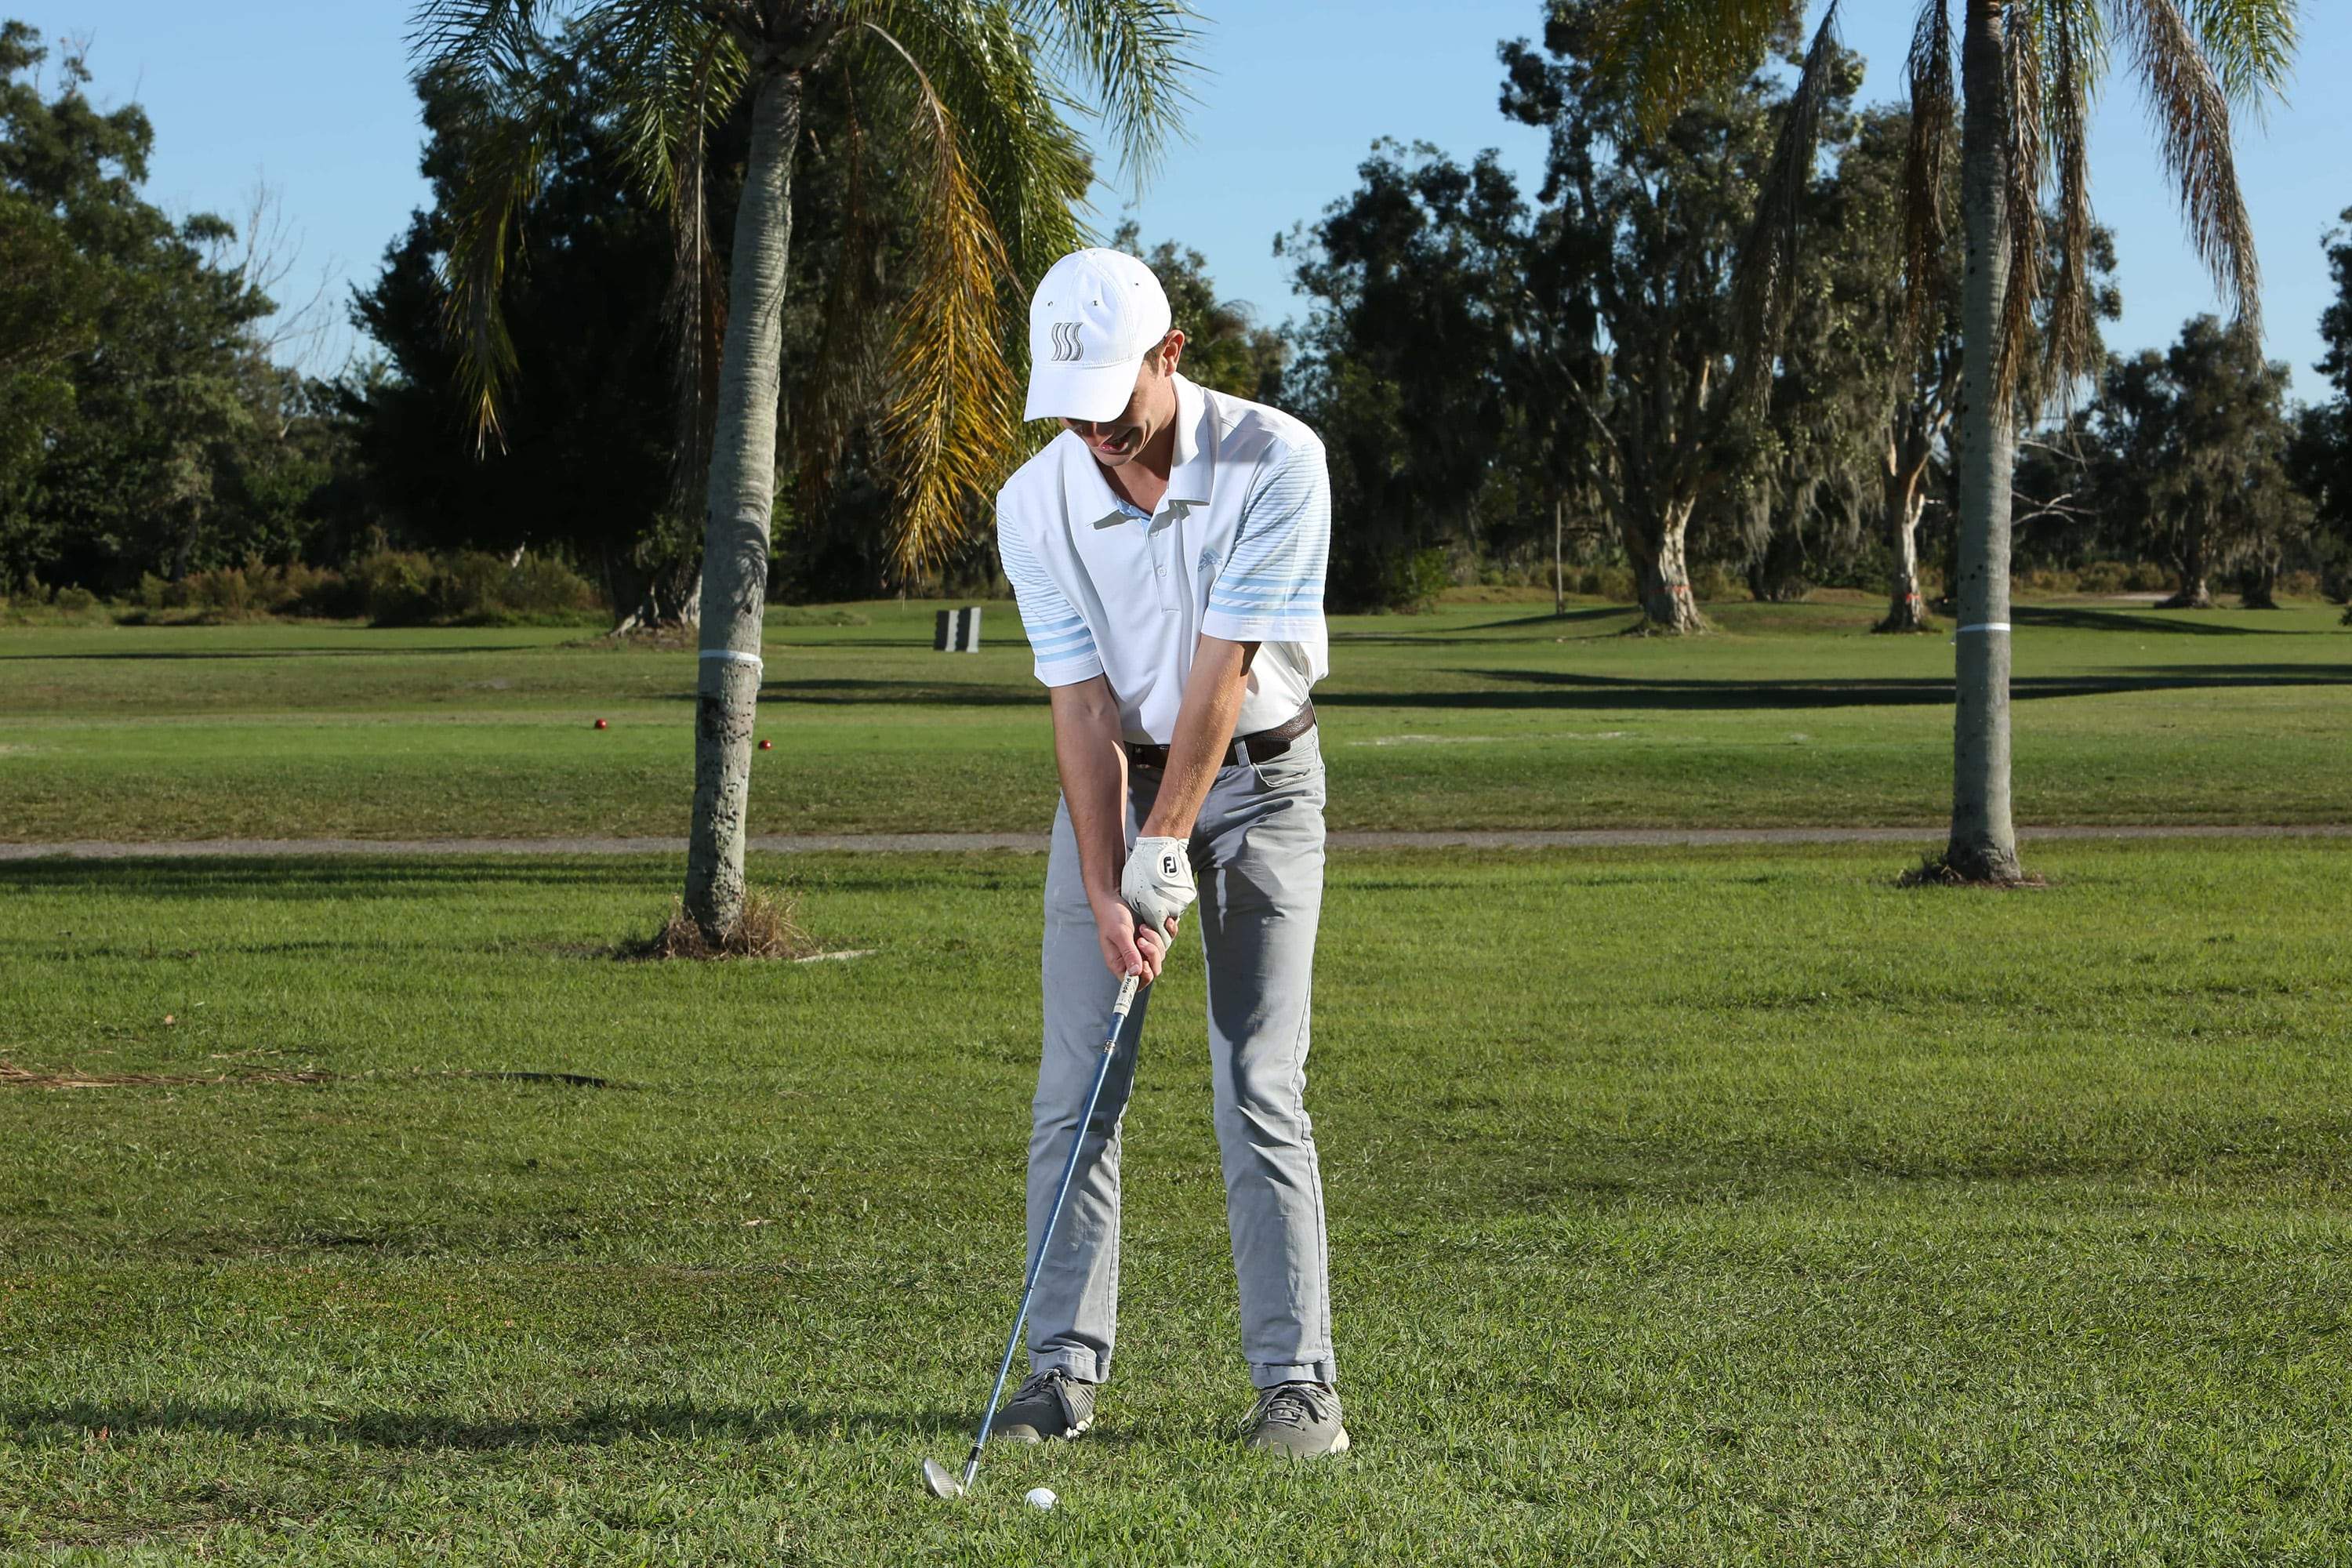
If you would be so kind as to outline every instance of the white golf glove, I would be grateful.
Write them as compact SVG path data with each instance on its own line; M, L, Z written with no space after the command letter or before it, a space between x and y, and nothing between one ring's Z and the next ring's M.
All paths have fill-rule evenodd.
M1169 919L1181 918L1198 896L1186 841L1177 837L1139 837L1126 860L1121 879L1121 897L1140 923L1165 934Z

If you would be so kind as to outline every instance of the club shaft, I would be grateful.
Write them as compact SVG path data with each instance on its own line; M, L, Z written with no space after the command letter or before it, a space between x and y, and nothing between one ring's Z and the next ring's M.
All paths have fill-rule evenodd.
M1139 975L1129 975L1123 979L1103 1042L1089 1093L1073 1134L1070 1150L1045 1226L1028 1267L1021 1301L997 1374L962 1474L962 1484L968 1489L975 1475L1019 1342L1043 1265L1076 1169L1085 1138L1107 1078L1122 1026L1129 1013L1139 984Z

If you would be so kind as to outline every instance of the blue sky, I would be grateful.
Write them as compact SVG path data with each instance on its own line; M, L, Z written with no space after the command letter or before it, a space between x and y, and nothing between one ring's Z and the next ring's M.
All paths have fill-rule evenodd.
M1430 141L1464 159L1491 145L1531 191L1539 177L1543 138L1496 112L1498 39L1540 33L1539 0L1355 0L1349 4L1201 0L1209 17L1194 132L1138 202L1108 184L1097 193L1101 230L1131 214L1149 241L1175 237L1203 252L1222 289L1276 322L1300 309L1271 240L1348 192L1374 137ZM86 38L100 104L140 101L158 128L150 197L175 211L238 212L257 177L278 187L304 243L302 277L366 279L424 194L415 164L421 134L408 83L404 0L214 0L201 6L152 0L0 0L0 13L28 20L50 39ZM2294 366L2299 395L2323 396L2316 322L2330 289L2318 242L2352 198L2352 108L2337 84L2352 75L2352 7L2336 0L2304 0L2305 47L2292 99L2263 125L2241 127L2240 163L2262 251L2268 352ZM2107 335L2122 350L2168 342L2189 315L2217 308L2214 293L2190 252L2153 153L2138 94L2120 76L2110 85L2094 131L2095 202L2118 236L2126 317ZM1895 98L1912 6L1906 0L1849 0L1846 41L1872 62L1866 99ZM344 331L328 352L338 359L354 344Z

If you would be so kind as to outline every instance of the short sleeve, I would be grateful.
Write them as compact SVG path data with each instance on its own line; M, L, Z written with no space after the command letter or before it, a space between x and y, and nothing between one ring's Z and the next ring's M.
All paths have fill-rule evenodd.
M1032 647L1036 679L1048 687L1075 684L1103 673L1104 667L1089 627L1044 568L1024 531L999 515L998 540L1003 569L1014 592L1026 637Z
M1209 635L1234 641L1299 641L1318 637L1323 632L1322 606L1330 531L1330 500L1327 467L1321 445L1309 441L1299 446L1276 447L1244 503L1232 552L1212 587L1201 629Z

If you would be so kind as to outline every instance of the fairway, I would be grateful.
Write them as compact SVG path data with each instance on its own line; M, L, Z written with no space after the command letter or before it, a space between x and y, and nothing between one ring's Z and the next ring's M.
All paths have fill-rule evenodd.
M324 623L211 627L0 627L0 842L232 837L676 836L686 830L691 778L693 651L614 644L572 628L379 630ZM1946 637L1872 637L1876 601L1711 605L1722 635L1684 641L1624 638L1624 609L1586 602L1562 619L1526 595L1419 616L1335 617L1331 678L1315 690L1332 779L1330 825L1340 829L1937 826L1950 807L1951 649ZM2015 712L2017 812L2024 824L2324 824L2345 820L2346 697L2352 681L2352 637L2319 605L2267 614L2055 604L2020 608ZM762 702L749 824L752 832L1043 831L1055 798L1046 710L1010 605L990 605L980 654L930 653L932 605L884 604L771 612Z
M1244 1404L1191 944L1164 984L1129 1119L1123 1351L1100 1430L1076 1446L996 1453L968 1502L934 1503L915 1480L922 1455L959 1456L1018 1286L1020 1164L1035 1052L1038 858L1013 855L755 860L755 879L792 879L824 945L869 956L809 964L643 965L605 955L667 907L675 864L632 858L33 863L0 867L0 1548L58 1562L1066 1563L2341 1563L2352 1520L2352 1215L2348 1216L2351 844L2052 845L2034 855L2053 887L2011 896L1897 892L1887 847L1345 856L1332 863L1310 1092L1328 1189L1341 1370L1358 1453L1311 1470L1236 1462L1223 1444ZM1038 1483L1063 1495L1050 1517L1019 1502Z

